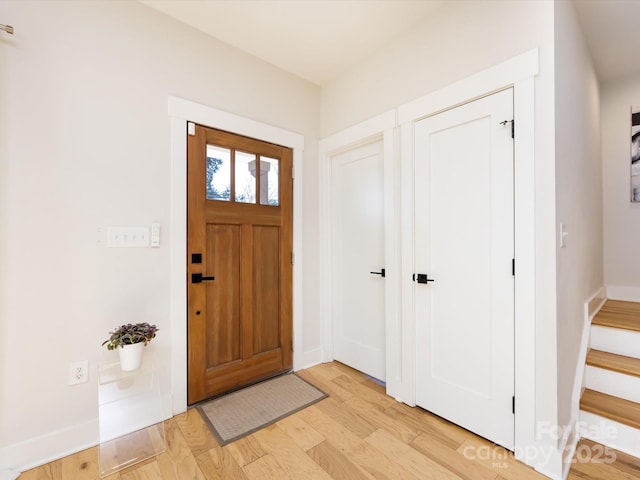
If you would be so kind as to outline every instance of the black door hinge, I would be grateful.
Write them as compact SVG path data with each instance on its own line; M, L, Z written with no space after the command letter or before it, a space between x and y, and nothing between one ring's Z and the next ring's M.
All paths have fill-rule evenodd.
M512 399L512 413L515 414L515 396L513 396Z
M515 276L515 259L512 259L512 275Z
M509 120L505 120L501 122L500 121L500 125L505 125L508 123L512 124L511 125L511 136L513 140L515 137L515 120L507 121Z

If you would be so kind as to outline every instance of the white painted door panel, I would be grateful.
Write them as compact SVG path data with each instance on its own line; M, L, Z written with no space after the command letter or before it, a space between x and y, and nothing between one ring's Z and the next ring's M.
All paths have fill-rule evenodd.
M513 149L510 124L499 123L513 118L512 90L506 90L417 122L415 128L415 273L426 273L433 282L415 285L416 320L416 400L418 405L508 448L513 448L514 422L512 399L514 392L514 278L512 272L514 253Z
M370 272L380 272L384 266L384 186L382 141L355 148L332 158L333 278L334 358L380 380L385 380L385 346L384 317L385 311L385 278Z

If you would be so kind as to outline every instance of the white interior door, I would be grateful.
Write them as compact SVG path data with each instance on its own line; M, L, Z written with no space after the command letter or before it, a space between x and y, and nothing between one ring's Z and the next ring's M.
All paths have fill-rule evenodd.
M511 123L500 122L513 120L513 93L509 89L419 121L415 126L415 260L416 274L428 275L428 283L415 282L416 342L416 404L499 444L512 449L514 444L514 416L512 406L514 391L514 280L512 268L514 243L513 141L511 135Z
M335 359L380 380L385 380L385 277L382 273L385 267L384 254L384 162L382 141L377 141L348 151L332 157L331 164L332 187L333 317L333 346Z

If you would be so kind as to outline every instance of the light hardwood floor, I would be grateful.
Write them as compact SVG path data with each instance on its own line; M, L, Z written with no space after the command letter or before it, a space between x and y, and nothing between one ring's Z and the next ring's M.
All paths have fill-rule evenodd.
M422 410L398 403L384 394L384 389L353 369L335 362L314 367L297 374L329 393L330 397L245 438L224 447L219 446L196 410L190 410L165 422L167 451L151 460L135 465L105 478L109 480L190 480L217 479L232 480L275 479L414 480L418 479L451 480L542 480L546 478L514 459L510 453L471 433ZM579 444L577 457L568 479L619 480L640 479L640 460L615 451L603 451L599 445L584 441ZM23 473L19 480L85 480L98 478L97 448L92 448Z

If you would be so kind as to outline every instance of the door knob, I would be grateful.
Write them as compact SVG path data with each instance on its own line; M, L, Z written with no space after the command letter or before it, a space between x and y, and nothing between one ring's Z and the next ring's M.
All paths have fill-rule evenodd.
M386 275L385 270L383 267L380 272L370 272L371 274L380 275L382 276L380 277L385 277Z
M205 276L204 277L202 273L193 273L192 276L192 282L193 284L200 283L204 281L208 281L215 280L215 276Z

